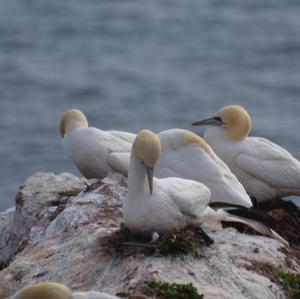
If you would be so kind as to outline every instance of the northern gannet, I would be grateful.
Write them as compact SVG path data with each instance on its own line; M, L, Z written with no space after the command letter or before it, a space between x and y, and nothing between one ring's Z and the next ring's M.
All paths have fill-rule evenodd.
M41 283L30 285L22 289L10 298L13 299L120 299L120 297L109 295L105 293L93 291L81 292L76 292L72 293L69 288L61 284L50 282Z
M208 188L199 182L177 178L169 178L159 179L153 178L154 170L155 165L160 158L161 150L159 136L148 130L141 130L133 143L128 174L128 193L123 203L123 216L127 227L137 233L151 233L155 231L159 233L170 231L177 228L182 228L189 224L193 223L203 212L206 208L210 200L210 192Z
M154 176L158 178L176 177L193 180L202 183L210 189L211 193L211 202L223 202L248 208L252 207L252 202L241 183L222 160L217 156L209 145L200 137L190 131L181 129L172 129L158 133L161 145L161 153L160 158L157 162L154 172ZM129 161L130 157L129 153L121 154L118 153L114 155L118 165L123 165L124 170L128 168Z
M196 126L207 125L212 126L205 130L204 138L217 154L229 167L243 185L249 195L257 200L258 202L291 195L300 195L300 162L296 159L287 151L281 147L264 138L258 137L248 137L251 129L251 119L247 111L242 107L238 105L231 105L221 108L213 117L203 120L194 122L192 125Z
M263 234L274 237L285 243L287 242L262 223L257 221L229 215L226 211L221 210L215 211L208 206L210 201L211 193L209 189L201 183L196 181L173 177L163 178L153 178L154 173L154 169L161 156L161 151L160 138L150 130L141 130L137 136L132 146L128 176L128 192L123 202L123 216L127 227L137 234L151 234L154 232L163 233L182 228L188 225L209 222L229 221L240 222L246 224Z
M170 129L162 132L158 134L161 142L161 156L155 169L155 176L160 178L169 177L179 177L200 182L207 186L211 192L211 202L223 202L248 208L252 207L252 202L245 189L228 167L215 153L209 145L200 137L188 130L176 129Z
M88 127L88 123L87 119L83 113L76 109L72 109L65 112L60 123L60 133L63 140L63 147L66 154L73 162L82 174L87 178L102 178L106 176L108 172L114 170L127 175L127 169L125 169L115 161L114 153L119 153L130 152L133 140L135 138L135 134L118 131L103 131L92 127Z

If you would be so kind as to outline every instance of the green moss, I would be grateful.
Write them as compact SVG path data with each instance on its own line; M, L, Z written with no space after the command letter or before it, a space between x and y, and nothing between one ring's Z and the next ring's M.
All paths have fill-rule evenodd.
M109 248L122 255L131 255L141 253L148 255L158 254L161 255L185 255L190 253L196 256L201 255L204 246L210 246L213 242L202 230L199 226L191 226L184 229L163 235L155 242L151 242L150 237L142 238L131 233L131 231L122 224L119 231L117 231L109 237L108 242Z
M159 251L162 255L173 254L173 255L193 253L197 255L200 252L204 245L208 246L212 244L213 242L199 227L195 226L191 226L182 230L167 234L161 237L158 243Z
M199 295L197 289L191 284L193 283L185 284L181 284L152 281L147 283L146 289L146 293L149 293L149 295L165 299L203 299L203 295Z
M130 298L130 294L126 292L120 292L115 295L122 298Z
M278 275L278 277L283 284L285 289L288 291L292 298L296 299L300 299L300 274L296 273L291 273L279 272Z

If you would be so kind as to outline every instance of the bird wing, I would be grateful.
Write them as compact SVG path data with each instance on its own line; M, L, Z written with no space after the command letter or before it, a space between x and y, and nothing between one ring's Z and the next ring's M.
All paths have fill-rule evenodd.
M130 154L129 152L127 153L111 153L108 157L108 161L109 165L113 170L122 174L126 176L128 176L128 172L130 160Z
M242 153L239 154L236 158L236 165L248 174L265 182L269 185L278 188L291 190L292 189L300 189L300 162L296 159L286 150L264 138L255 138L253 137L248 139L247 148L245 147Z
M210 200L211 193L209 189L204 185L200 183L195 181L178 178L167 178L159 180L164 183L159 186L164 191L168 193L169 197L177 206L181 212L183 214L190 217L195 218L199 217L207 207Z
M251 201L244 188L236 177L222 160L212 151L209 153L198 145L200 144L191 143L174 151L170 146L159 161L155 173L158 177L168 177L172 176L176 177L180 177L193 180L200 182L209 187L212 193L212 201L225 202L241 205L247 207L251 207L252 205Z
M105 131L115 137L119 138L123 140L132 144L134 141L136 137L136 134L122 131L108 130L110 131Z

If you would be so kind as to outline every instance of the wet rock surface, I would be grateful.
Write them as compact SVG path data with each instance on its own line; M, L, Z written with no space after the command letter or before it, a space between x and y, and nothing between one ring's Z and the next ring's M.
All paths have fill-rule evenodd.
M96 290L114 294L121 292L140 293L146 281L152 280L176 283L192 283L205 298L287 298L276 276L277 271L286 271L299 272L300 268L299 257L295 247L285 248L275 240L261 236L250 235L239 233L235 228L204 227L205 231L214 242L208 246L201 246L201 254L171 255L151 254L131 250L128 254L121 254L107 244L107 239L119 232L122 221L121 203L127 192L127 179L120 175L112 174L101 181L80 179L70 174L55 175L50 173L39 173L28 179L20 190L16 199L16 208L0 214L0 259L2 267L0 274L0 298L7 298L25 285L43 281L55 281L66 284L74 291Z

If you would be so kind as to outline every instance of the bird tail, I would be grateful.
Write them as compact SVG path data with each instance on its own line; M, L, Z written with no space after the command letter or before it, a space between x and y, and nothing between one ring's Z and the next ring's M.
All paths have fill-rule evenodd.
M256 231L263 235L270 236L268 237L274 238L281 242L285 245L287 246L289 245L288 241L287 241L272 229L263 223L256 220L246 218L238 217L240 216L235 216L227 215L227 217L222 221L236 222L244 224L249 226L255 230Z
M271 228L270 227L270 222L274 221L270 216L265 213L258 211L251 211L245 208L228 210L226 211L222 209L214 210L210 208L206 212L212 216L210 219L216 221L235 222L244 224L252 228L259 233L276 239L285 245L290 246L288 242Z

